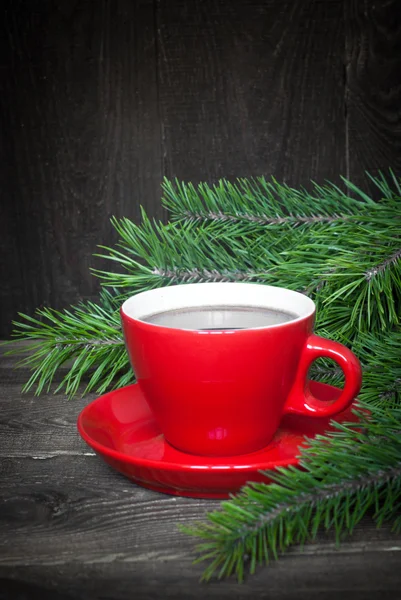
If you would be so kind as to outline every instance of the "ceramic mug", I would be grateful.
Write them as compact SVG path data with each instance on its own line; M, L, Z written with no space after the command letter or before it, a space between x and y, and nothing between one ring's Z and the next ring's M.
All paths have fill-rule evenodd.
M315 304L308 296L283 288L249 283L201 283L165 287L139 293L125 301L121 308L121 317L128 354L139 385L168 443L182 451L199 455L228 456L254 452L269 444L278 428L284 413L295 413L313 418L332 416L342 411L353 401L361 387L361 366L355 355L342 344L314 335ZM273 325L227 329L194 329L168 323L168 314L188 310L204 310L228 309L282 311L289 315L288 320ZM325 402L314 397L308 385L308 371L311 363L319 357L330 357L342 368L345 378L344 390L335 401ZM165 314L164 325L146 321L161 313Z

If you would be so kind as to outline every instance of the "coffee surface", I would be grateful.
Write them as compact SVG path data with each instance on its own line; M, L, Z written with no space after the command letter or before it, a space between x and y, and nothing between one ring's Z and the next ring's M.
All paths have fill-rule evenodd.
M200 330L232 330L264 327L281 324L296 319L298 315L284 311L259 307L250 307L215 306L211 307L192 307L155 313L142 319L143 321L161 326L181 329Z

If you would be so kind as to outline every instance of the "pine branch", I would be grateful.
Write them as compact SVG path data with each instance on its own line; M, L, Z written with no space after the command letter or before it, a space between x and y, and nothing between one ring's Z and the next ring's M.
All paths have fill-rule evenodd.
M187 210L180 213L180 217L187 220L192 220L196 222L203 221L222 222L240 223L244 222L267 226L270 225L282 225L286 224L291 225L326 223L334 223L340 221L348 220L349 216L345 215L327 216L318 215L306 216L269 217L268 215L263 215L257 216L247 213L243 213L235 215L223 213L221 210L218 212L207 211L203 212L191 212Z
M361 401L370 405L382 405L385 401L386 407L391 408L401 405L401 328L396 328L390 333L363 333L350 331L347 335L331 332L327 329L318 327L316 332L323 337L334 339L350 347L360 360L363 368L363 382L361 390L358 396ZM344 378L341 369L332 360L320 358L310 367L310 378L341 387L343 386Z
M365 273L365 278L369 281L374 277L386 271L393 265L397 265L401 258L401 247L392 252L390 256L386 257L381 263L369 269Z
M163 185L163 203L175 220L201 220L241 222L253 223L257 225L294 224L325 222L345 219L350 215L359 213L368 207L375 208L373 201L350 183L344 180L360 198L355 200L331 183L323 187L313 182L311 194L304 189L298 190L277 182L273 177L269 182L263 177L253 179L238 179L234 184L223 179L216 185L210 186L204 182L196 186L175 180L174 184L165 179Z
M36 318L20 314L22 321L13 323L16 327L12 338L34 343L9 352L9 354L29 353L18 363L18 367L28 367L33 372L22 390L27 391L36 386L35 395L50 390L53 380L64 365L68 369L55 391L65 390L69 397L75 395L85 376L88 380L83 394L95 390L100 394L112 387L121 387L134 381L125 348L121 330L119 312L113 296L106 290L101 294L101 304L83 303L62 312L47 308L36 310Z
M178 226L164 225L150 220L143 213L143 223L139 226L126 219L112 221L121 239L115 248L101 247L108 253L99 255L120 266L124 272L113 272L94 270L95 274L100 277L105 285L125 289L128 293L181 282L186 283L205 281L229 281L248 280L264 282L273 281L272 264L278 259L277 248L279 242L284 244L284 238L290 238L288 233L273 242L267 240L263 249L252 240L243 239L233 240L229 235L225 237L221 231L215 232L213 228L199 228L190 223Z
M320 320L328 329L332 329L334 322L338 330L346 331L352 329L366 331L379 331L392 328L400 323L401 287L401 261L398 255L400 240L400 230L398 226L394 227L395 212L392 223L385 227L378 227L367 232L356 227L349 232L344 246L331 242L325 233L315 232L314 239L299 243L298 247L285 252L286 259L276 266L275 272L280 279L285 279L292 275L294 285L299 288L304 284L305 278L309 278L314 290L320 291L319 298ZM372 275L367 277L369 271Z
M322 186L312 181L312 192L303 188L299 190L277 182L273 177L269 182L263 177L252 179L238 179L234 184L222 179L218 184L210 186L204 182L196 186L175 180L174 184L166 179L162 185L163 193L162 201L174 220L213 221L238 224L242 222L259 226L280 225L287 224L292 226L305 224L328 223L348 221L354 217L362 221L369 212L379 209L388 201L393 201L394 197L401 197L401 187L400 180L391 170L386 178L382 173L377 177L369 177L382 196L382 202L378 205L360 189L346 179L342 178L346 191L331 183Z
M384 198L377 204L349 181L343 180L348 190L356 196L356 201L330 183L325 187L314 185L315 195L279 184L274 180L239 180L235 185L222 180L217 186L172 183L164 181L164 202L180 223L196 221L204 227L203 232L212 231L216 239L221 239L218 227L220 221L220 232L240 244L242 239L245 251L248 243L259 248L260 268L251 270L249 280L267 283L273 282L311 295L325 288L327 305L335 303L342 315L340 322L338 311L335 317L338 326L345 330L354 325L366 330L378 330L399 323L399 281L401 268L400 251L401 237L400 180L391 172L387 179L382 175L371 179ZM247 265L240 265L240 276L224 268L225 257L221 256L222 264L216 264L219 280L236 280L246 277ZM278 239L287 230L291 232L290 239L284 236ZM188 272L182 268L175 280ZM249 221L246 226L237 225L241 220ZM327 324L333 320L329 309ZM217 247L215 253L217 263L220 255ZM251 223L263 225L254 229ZM269 256L262 251L269 247ZM195 266L201 271L199 261ZM375 302L379 303L378 309L374 308ZM266 265L271 266L266 274Z
M306 293L319 301L319 314L326 327L332 329L334 321L338 329L345 331L356 325L360 330L379 331L384 328L390 328L399 323L401 296L401 261L399 257L401 209L382 208L369 223L356 223L310 226L307 231L285 229L261 234L256 238L243 236L228 230L224 232L213 224L194 228L194 224L164 225L150 221L145 214L142 226L137 226L127 219L113 222L121 238L116 248L103 248L108 252L103 256L121 267L123 272L96 272L106 285L125 289L127 293L171 284L210 281L250 281L286 287ZM376 274L367 278L369 272Z
M206 581L216 574L221 578L235 573L239 581L243 581L245 566L254 574L257 564L269 563L293 544L303 544L314 539L321 528L334 531L338 543L343 532L351 533L368 510L374 509L374 519L379 526L390 520L395 531L401 531L401 522L398 512L401 508L401 438L400 434L401 408L390 411L374 408L370 417L360 410L359 416L363 422L356 428L355 423L343 424L332 423L337 431L309 442L309 447L300 451L301 471L294 467L277 469L276 473L267 472L266 476L274 483L253 483L243 488L240 494L223 503L220 510L207 514L208 522L180 528L185 532L204 540L197 548L199 555L197 562L205 560L211 561L203 576Z
M170 284L174 284L202 282L244 282L261 281L262 277L263 277L261 273L256 273L251 271L243 272L238 271L236 272L226 270L224 271L220 271L216 269L211 270L194 268L189 270L180 269L164 269L154 268L152 274L164 279Z
M351 347L364 366L363 385L359 397L363 402L368 402L370 406L375 405L381 406L385 403L387 407L399 406L401 402L401 328L397 327L389 334L381 333L377 334L371 333L364 333L356 336ZM343 341L347 343L346 338L342 337Z

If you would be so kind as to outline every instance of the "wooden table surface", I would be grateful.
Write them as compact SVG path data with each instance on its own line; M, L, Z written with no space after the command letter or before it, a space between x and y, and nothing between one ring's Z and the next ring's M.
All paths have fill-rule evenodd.
M46 600L109 600L153 598L213 598L237 600L245 598L329 600L349 598L359 600L401 598L401 540L387 529L376 530L368 518L352 537L336 548L331 536L323 536L303 550L295 548L270 567L260 569L241 586L234 579L206 584L199 583L202 567L192 565L193 540L178 531L177 524L201 520L207 511L218 506L218 502L168 496L140 488L104 464L78 437L75 421L82 407L96 396L91 395L83 399L67 400L64 394L38 396L21 393L21 386L27 377L27 371L14 370L15 359L4 355L1 348L0 369L0 599L26 600L36 597Z

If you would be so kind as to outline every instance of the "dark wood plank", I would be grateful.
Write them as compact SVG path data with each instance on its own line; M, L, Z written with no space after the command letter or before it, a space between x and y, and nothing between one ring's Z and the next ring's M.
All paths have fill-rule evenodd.
M271 174L294 185L307 184L310 179L338 179L339 175L345 173L345 132L343 58L344 44L343 9L341 1L295 0L249 0L239 3L222 0L197 0L193 2L157 0L157 15L159 38L160 105L164 135L164 169L167 176L196 181Z
M83 597L80 593L79 597L75 594L73 596L44 587L41 582L38 584L34 584L22 581L12 581L14 580L3 578L5 579L0 579L0 600L32 600L32 598L40 598L42 600L78 600ZM87 595L86 598L88 600Z
M105 266L101 261L91 258L98 244L110 244L115 237L109 221L110 215L127 216L138 221L142 203L152 215L161 215L160 200L161 163L160 128L157 104L156 51L154 32L154 8L152 0L129 1L87 0L83 2L59 0L6 0L2 22L1 45L0 134L3 161L0 170L2 217L0 221L0 254L3 260L1 277L8 283L0 289L1 312L0 335L9 334L11 320L19 310L31 313L36 306L45 304L61 308L80 298L95 296L100 285L89 271L89 266Z
M0 400L1 409L0 414L0 457L7 457L41 459L52 458L58 456L94 456L93 451L83 442L78 433L76 423L80 411L90 402L97 397L96 393L87 394L83 398L79 393L71 400L62 392L56 394L52 391L35 396L33 390L27 393L22 393L22 387L30 377L30 371L25 368L16 368L16 364L20 356L6 354L11 350L27 348L29 344L19 342L0 346L0 379L1 383ZM56 378L53 390L66 372L67 368L62 367Z
M370 0L348 0L344 2L345 10L346 36L346 106L348 175L352 181L374 191L365 174L366 170L375 175L379 170L387 171L391 167L399 176L401 172L401 14L399 2L395 0L389 0L385 2L374 2Z
M200 566L194 567L186 561L168 562L162 568L150 559L137 566L127 562L106 563L89 566L84 570L76 563L57 566L57 577L52 577L50 569L46 566L30 567L14 567L6 571L7 580L0 581L1 587L10 586L12 593L21 595L0 595L0 600L33 600L31 584L36 586L32 589L44 594L44 600L130 600L134 597L139 600L167 599L188 600L202 600L206 598L226 600L243 600L251 598L258 600L372 600L400 600L399 557L397 553L387 552L385 558L372 554L341 556L324 556L287 557L265 570L261 570L244 584L238 585L234 580L199 584ZM4 570L0 566L0 576ZM9 578L16 578L15 583Z
M58 457L51 460L41 461L9 459L1 461L0 494L0 577L39 584L66 594L92 592L94 598L127 598L135 588L135 597L201 598L207 595L213 598L229 598L262 597L287 599L352 597L377 599L379 591L398 595L401 581L399 569L401 546L398 538L385 529L377 530L367 522L337 549L330 536L324 536L303 550L295 548L275 565L259 570L245 585L239 586L233 580L220 584L215 582L206 587L197 583L203 567L191 565L193 540L178 531L176 523L189 523L203 518L205 511L217 506L217 502L171 497L141 489L113 472L99 460L85 457Z
M22 385L21 381L15 382L15 374L12 373L9 379L1 373L2 388L0 400L1 407L0 416L0 457L7 457L43 459L59 456L94 455L93 451L82 441L77 431L76 422L79 414L83 407L96 397L96 393L88 395L84 398L78 397L70 400L63 394L44 394L39 397L34 397L32 393L22 394L21 389ZM21 380L27 380L21 376Z
M9 355L8 351L30 347L24 342L15 343L0 346L0 379L1 383L0 400L1 409L0 414L0 457L8 457L40 459L52 458L58 456L94 456L93 452L82 440L78 434L76 424L79 413L86 405L97 397L96 393L87 394L82 398L79 392L73 399L68 399L66 395L62 392L54 394L53 390L35 397L34 390L27 393L22 393L22 388L30 376L30 371L25 368L16 368L16 364L21 355ZM54 389L68 370L64 367L58 372L53 388Z
M127 561L139 563L152 558L160 562L182 558L190 552L194 541L179 532L176 524L201 519L207 510L219 506L218 502L173 497L146 490L136 485L117 473L96 457L79 456L71 458L67 456L56 456L47 460L21 459L2 459L0 469L0 566L5 567L15 565L54 565L67 563L74 559L83 565L102 562Z

